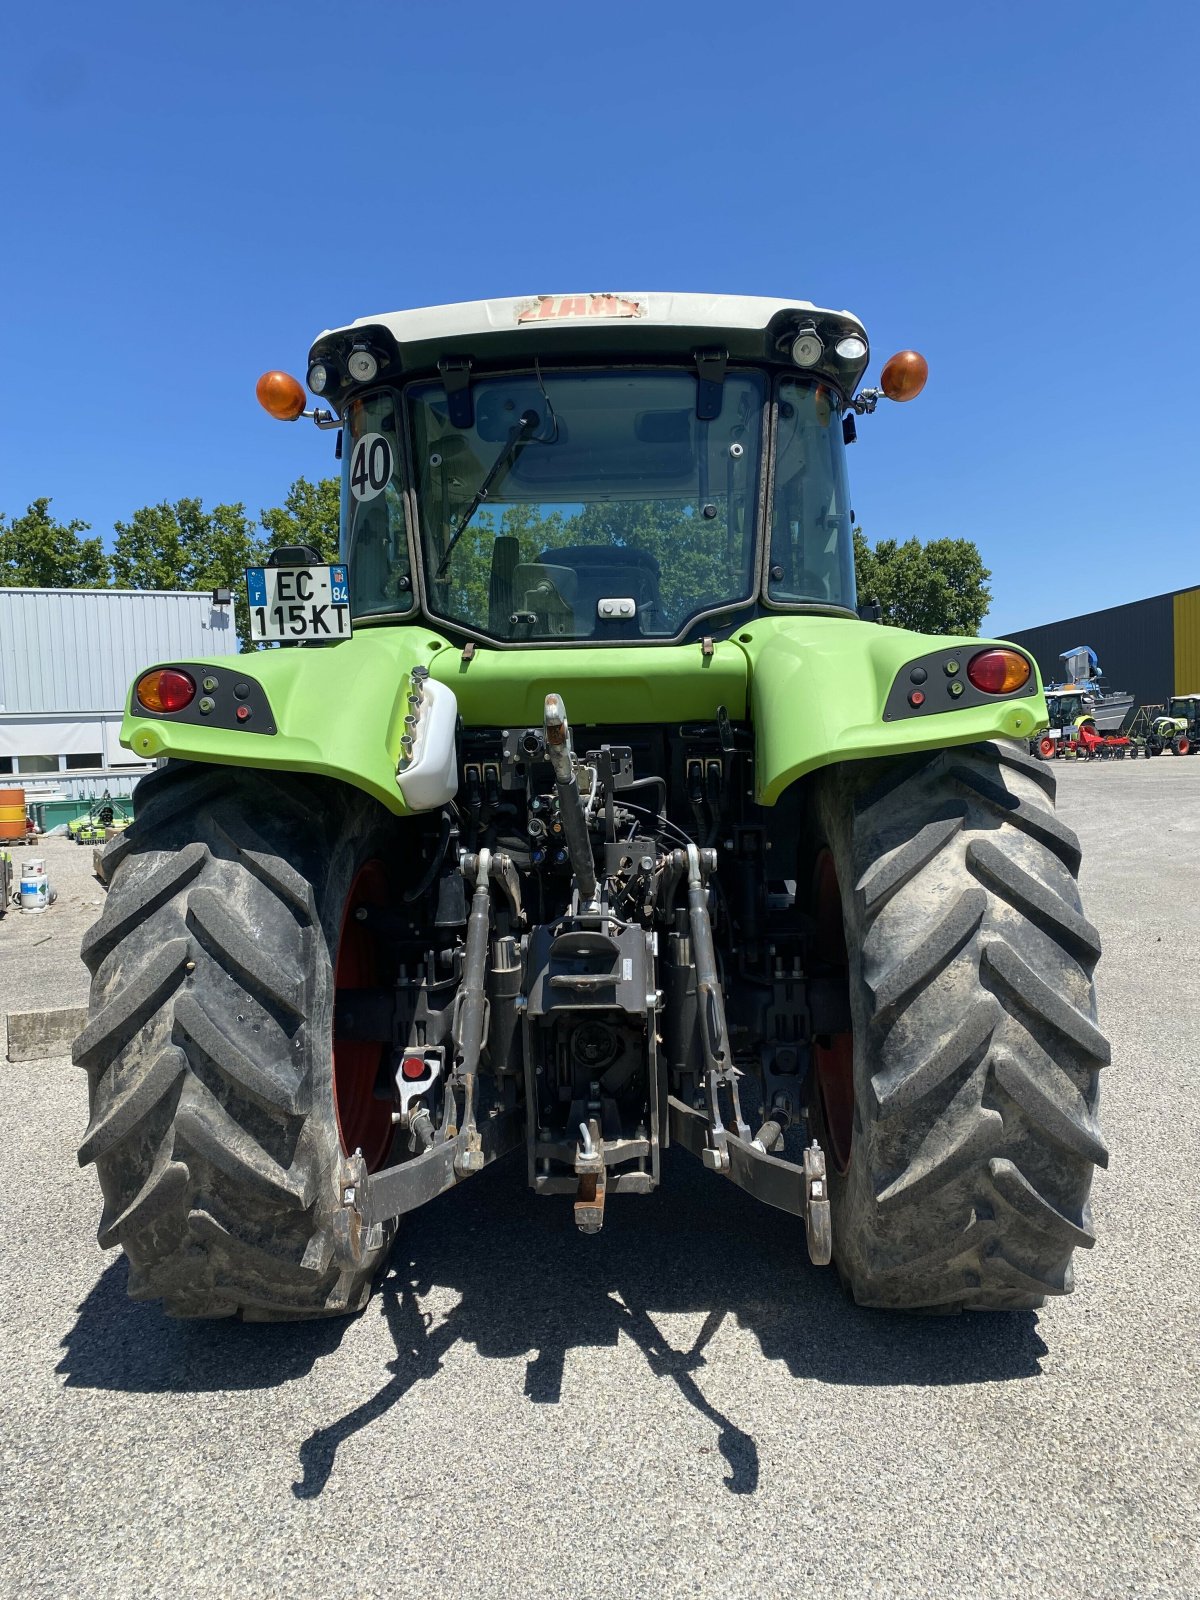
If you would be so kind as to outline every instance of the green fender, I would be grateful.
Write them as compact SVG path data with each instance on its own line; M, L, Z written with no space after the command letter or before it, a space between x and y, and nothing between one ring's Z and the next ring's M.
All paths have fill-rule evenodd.
M272 650L185 664L223 680L254 679L265 691L278 732L269 736L238 727L146 716L129 695L120 741L137 755L322 774L352 783L399 815L408 810L395 782L411 672L420 665L455 692L460 714L467 726L530 726L541 722L546 693L559 692L575 725L712 721L722 706L734 721L751 718L756 735L756 799L771 805L794 779L830 763L978 742L1001 735L1024 740L1048 721L1039 683L1029 696L884 720L885 703L896 676L911 660L958 645L964 658L992 641L926 636L840 617L781 615L757 618L732 638L711 644L462 650L419 625L363 627L343 643L319 648Z
M264 687L278 731L272 736L234 727L179 722L166 717L146 717L133 699L132 685L120 736L122 744L145 759L168 757L244 767L317 773L347 781L374 796L395 814L408 811L395 782L412 668L427 664L446 643L431 630L409 627L363 629L342 643L314 648L288 648L179 664L196 666L221 680L253 679Z
M756 800L770 806L796 778L831 763L914 752L1005 737L1024 741L1049 721L1035 662L1032 691L1026 696L951 709L883 720L888 693L902 668L919 657L950 649L961 652L963 670L972 653L1000 642L957 636L929 636L839 616L759 617L734 637L747 655L750 673L750 714L756 737ZM945 685L933 679L928 685L930 704Z

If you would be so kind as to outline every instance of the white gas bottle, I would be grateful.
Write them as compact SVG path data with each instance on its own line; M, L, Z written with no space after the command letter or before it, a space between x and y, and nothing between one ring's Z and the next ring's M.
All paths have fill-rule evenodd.
M21 910L27 912L42 912L46 910L50 901L48 878L43 858L29 858L22 863L20 874L19 894Z

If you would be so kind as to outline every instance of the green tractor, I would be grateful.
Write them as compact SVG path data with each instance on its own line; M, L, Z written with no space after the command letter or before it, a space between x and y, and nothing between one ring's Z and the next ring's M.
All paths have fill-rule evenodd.
M1177 755L1195 754L1200 747L1200 695L1174 696L1168 703L1165 713L1155 718L1151 724L1145 743L1145 755L1159 755L1168 749Z
M859 416L920 391L926 364L906 351L863 391L868 340L856 318L793 300L657 294L550 296L401 311L320 335L302 386L282 372L264 375L258 393L271 414L337 430L342 474L341 560L283 548L246 577L256 653L153 665L131 687L121 742L160 766L138 784L134 824L107 850L108 905L82 945L93 978L89 1019L74 1052L89 1078L91 1113L79 1160L96 1164L105 1203L98 1238L128 1255L130 1293L178 1315L279 1319L347 1313L364 1306L403 1216L508 1154L522 1154L529 1185L586 1234L659 1185L669 1144L773 1208L767 1221L836 1269L857 1302L887 1308L1029 1308L1070 1289L1073 1248L1093 1244L1088 1197L1094 1166L1107 1160L1097 1123L1097 1071L1109 1058L1091 983L1101 943L1079 907L1077 837L1054 816L1054 777L1025 747L1047 716L1034 662L1011 644L877 626L878 607L857 607L845 449Z

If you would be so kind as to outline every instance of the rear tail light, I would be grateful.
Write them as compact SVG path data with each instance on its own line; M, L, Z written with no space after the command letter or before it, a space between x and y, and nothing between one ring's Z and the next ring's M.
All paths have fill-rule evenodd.
M189 674L175 669L155 669L143 675L136 683L135 698L144 709L157 713L172 713L185 709L196 696L196 683Z
M429 1071L429 1065L424 1057L410 1054L404 1057L401 1064L401 1074L404 1079L410 1082L418 1081L426 1076Z
M1009 694L1023 687L1032 675L1029 660L1014 649L992 648L976 654L967 664L967 677L975 688L988 694Z

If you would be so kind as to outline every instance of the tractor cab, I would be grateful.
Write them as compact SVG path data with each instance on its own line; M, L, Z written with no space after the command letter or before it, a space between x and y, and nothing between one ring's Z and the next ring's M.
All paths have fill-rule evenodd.
M308 387L334 404L343 424L342 558L350 573L350 613L355 624L415 619L493 646L684 642L769 612L803 611L856 616L851 506L843 452L855 433L854 411L871 410L878 395L909 399L924 385L925 362L911 351L887 364L880 390L854 394L869 356L866 335L858 319L797 300L652 294L545 296L394 313L321 335L309 354Z
M1080 721L1091 716L1093 709L1092 698L1080 692L1066 692L1047 695L1047 706L1051 725L1059 727L1073 727Z

